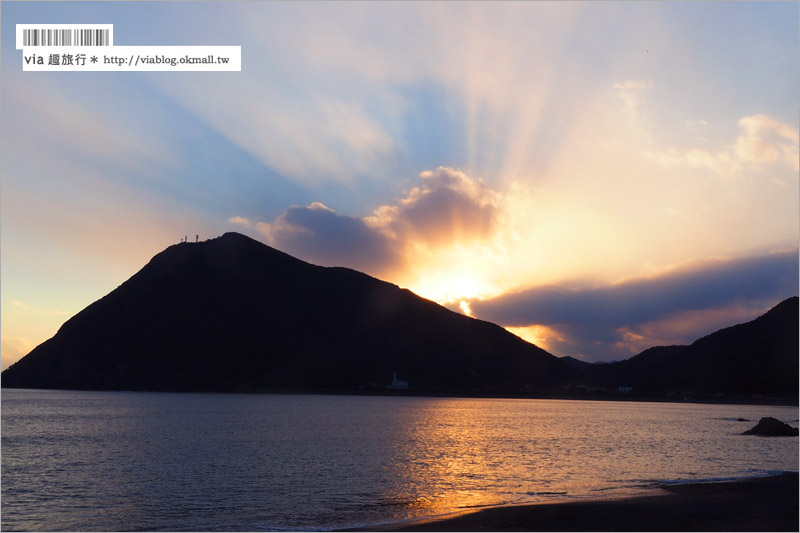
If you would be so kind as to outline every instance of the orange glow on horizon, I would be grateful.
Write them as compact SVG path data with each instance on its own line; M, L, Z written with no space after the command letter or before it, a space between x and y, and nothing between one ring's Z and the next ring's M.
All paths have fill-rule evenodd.
M506 330L528 342L547 351L551 350L550 344L554 341L564 342L564 338L555 330L549 327L542 325L532 325L521 327L505 327Z

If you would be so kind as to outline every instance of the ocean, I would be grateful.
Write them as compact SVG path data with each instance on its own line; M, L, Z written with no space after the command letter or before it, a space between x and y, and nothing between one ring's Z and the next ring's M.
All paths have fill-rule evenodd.
M766 415L797 425L797 407L553 400L428 398L423 397L99 392L2 389L2 421L2 529L48 531L214 530L239 531L323 530L384 524L447 515L481 507L598 497L651 487L656 483L748 478L798 469L798 438L765 438L740 435Z

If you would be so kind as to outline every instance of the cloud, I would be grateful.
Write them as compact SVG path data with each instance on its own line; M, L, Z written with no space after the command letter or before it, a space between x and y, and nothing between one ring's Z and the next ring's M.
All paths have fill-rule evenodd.
M653 89L655 83L651 80L641 81L627 80L625 82L619 83L614 83L614 87L617 91L619 98L624 102L624 111L632 121L648 121L650 116L643 104L645 90L646 91Z
M640 348L662 343L689 342L701 334L711 333L705 327L731 325L728 321L735 318L750 319L781 300L798 293L798 256L795 250L742 259L710 261L672 270L653 277L632 279L611 285L577 289L555 285L533 288L484 301L474 300L469 302L473 316L512 327L546 326L557 332L564 340L550 345L557 346L559 355L581 355L588 358L607 358L616 354L631 354Z
M398 200L395 205L378 207L374 215L364 219L373 227L398 239L423 243L433 246L487 239L491 237L497 226L497 214L501 196L487 187L482 180L469 178L466 174L452 168L440 167L435 171L426 171L420 174L422 185L411 190L407 197Z
M740 173L743 167L739 158L728 149L714 151L698 148L693 148L683 152L673 148L662 151L646 151L641 154L646 158L652 160L663 167L685 167L708 170L719 176L730 176Z
M622 83L615 83L614 88L621 90L638 90L651 89L655 86L652 80L644 81L639 81L627 80Z
M742 161L750 163L769 163L779 161L783 161L793 165L794 169L798 171L798 130L792 126L765 115L760 114L742 118L739 123L743 133L738 137L735 147L735 153Z
M696 147L683 151L672 148L661 151L644 151L642 155L664 166L684 166L709 169L718 175L729 176L740 174L745 168L757 171L763 170L763 163L785 163L798 172L798 131L795 127L763 114L742 117L738 122L741 131L735 141L721 149L711 150ZM705 121L698 121L706 126Z
M392 239L370 227L360 218L340 215L320 202L314 202L306 207L294 206L285 211L272 222L259 222L254 225L271 245L311 262L328 266L346 266L370 273L383 275L392 271L401 262L397 245Z
M249 219L238 216L234 216L229 219L228 222L233 224L240 225L246 228L250 228L250 223Z
M56 309L45 309L32 305L28 303L16 300L9 302L13 307L23 312L45 316L59 316L68 314L67 312Z

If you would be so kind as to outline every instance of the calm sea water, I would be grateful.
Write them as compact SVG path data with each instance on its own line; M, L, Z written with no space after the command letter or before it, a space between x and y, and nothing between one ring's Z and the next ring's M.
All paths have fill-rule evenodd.
M799 417L795 407L494 399L459 399L293 395L240 395L2 390L2 530L319 530L379 524L447 514L477 507L595 496L617 490L651 486L656 480L683 481L759 476L778 471L798 471L798 438L753 438L739 434L755 423L735 421L770 416L791 422Z

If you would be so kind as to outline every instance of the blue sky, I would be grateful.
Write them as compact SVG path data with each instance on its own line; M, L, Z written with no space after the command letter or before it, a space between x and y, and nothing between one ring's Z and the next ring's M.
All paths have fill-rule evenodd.
M62 322L133 275L154 254L188 234L207 238L237 230L313 263L354 267L476 317L493 320L556 354L600 361L627 357L653 344L689 342L720 327L751 319L798 290L798 4L794 2L273 3L259 2L2 2L0 245L2 365L6 366L55 333ZM118 72L69 73L23 72L13 33L17 23L112 23L117 45L241 45L243 69L238 73ZM613 317L551 312L584 297L602 301ZM691 286L714 275L714 297L697 297ZM631 304L631 286L651 296ZM665 285L682 298L665 298Z

